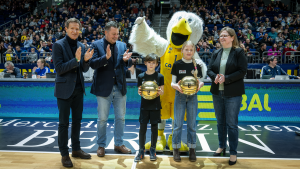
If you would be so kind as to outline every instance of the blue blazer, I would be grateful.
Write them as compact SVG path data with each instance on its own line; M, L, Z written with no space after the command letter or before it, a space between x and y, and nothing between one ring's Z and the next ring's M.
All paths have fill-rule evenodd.
M91 87L91 93L97 96L105 97L109 96L112 90L116 76L117 85L123 96L127 94L126 83L126 74L125 67L132 67L132 62L131 58L126 62L123 61L123 55L127 49L125 43L117 41L114 49L114 54L110 59L106 60L106 47L104 50L104 38L103 38L92 43L92 47L94 50L94 54L90 61L90 67L95 70L93 78L93 83ZM113 63L112 57L114 58L115 63Z
M74 69L79 66L81 85L82 83L82 88L84 92L85 93L83 72L87 72L89 68L89 63L84 61L85 47L82 43L78 42L77 43L77 47L81 47L81 59L79 63L76 60L75 56L73 56L70 45L69 45L66 37L62 38L64 39L59 40L53 44L53 61L56 72L57 72L55 81L55 85L54 96L61 99L68 99L72 94L75 88L77 76L77 69Z

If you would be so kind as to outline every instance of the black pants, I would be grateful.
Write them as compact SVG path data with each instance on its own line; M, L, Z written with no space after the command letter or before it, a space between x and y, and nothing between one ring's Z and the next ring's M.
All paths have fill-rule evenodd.
M139 140L139 145L140 149L145 149L146 134L147 128L147 123L140 123ZM156 148L156 144L158 135L158 124L151 124L151 146L152 148Z
M72 122L71 133L72 151L76 151L80 150L80 143L79 138L81 125L83 106L83 90L84 89L80 88L74 90L73 93L70 98L66 99L61 99L57 98L57 103L59 111L59 117L58 138L58 144L60 152L62 156L66 156L69 155L68 138L69 119L70 113L70 109L72 109Z

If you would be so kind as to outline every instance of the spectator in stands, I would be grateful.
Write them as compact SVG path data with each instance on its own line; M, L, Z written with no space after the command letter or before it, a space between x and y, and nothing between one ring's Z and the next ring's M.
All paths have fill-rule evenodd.
M52 40L48 40L47 43L47 47L48 47L51 52L52 50L52 45L53 47Z
M282 35L284 39L289 41L290 39L290 34L288 33L288 29L285 29Z
M288 75L281 67L277 65L277 58L274 56L270 56L272 57L268 57L267 61L268 65L263 67L262 68L261 73L262 71L261 76L266 75L271 75L273 76L269 79L275 79L275 76L278 75ZM289 75L289 78L292 79L300 79L300 77L298 76Z
M252 29L252 27L251 23L248 22L248 18L247 20L246 18L243 24L243 26L246 30L246 25L247 27L247 29Z
M222 48L220 43L216 43L216 50L221 49Z
M281 25L281 24L280 20L279 22L277 16L274 16L274 19L271 23L272 28L273 27L277 27L276 28Z
M65 29L64 31L63 29L61 36L58 38L60 39L64 38L66 35Z
M259 22L257 17L255 17L254 21L250 24L252 24L252 30L257 30L257 29L259 26L260 24L260 20Z
M276 43L280 42L284 42L284 39L282 33L280 33L282 32L278 33L276 39L275 37L275 41Z
M264 61L266 61L266 57L264 55L263 57L263 52L267 51L266 50L266 46L268 46L264 43L261 43L260 46L260 48L256 50L260 53L259 54L260 58Z
M3 39L5 42L7 40L9 43L11 40L11 35L10 37L9 32L5 32L5 35Z
M248 35L249 29L248 30L248 25L245 25L243 30L242 31L243 36L244 35Z
M16 78L22 78L22 76L20 72L20 69L16 67L14 67L14 65L11 61L7 61L4 65L6 69L3 70L4 73L8 73L12 75L15 75Z
M270 23L269 18L266 18L264 24L265 28L271 28L271 21Z
M203 42L202 46L200 50L200 52L203 52L199 54L207 64L210 62L210 57L209 59L210 53L210 49L208 47L207 42Z
M214 19L214 21L213 19L214 24L222 24L222 22L219 15L217 15Z
M15 37L14 36L11 44L14 49L16 46L20 46L21 42L20 44L20 40L19 42L18 39Z
M45 59L38 59L37 64L38 67L34 67L33 70L34 73L37 74L37 78L46 78L46 73L50 73L50 65L47 63L46 63Z
M271 30L272 31L268 33L269 36L272 40L273 42L276 38L278 33L276 32L274 27L272 27Z
M263 32L266 32L267 30L264 24L265 23L260 23L260 27L257 28L257 31L260 31L260 29L263 29Z
M254 36L252 33L252 31L253 30L249 29L248 28L247 39L250 39L251 36L255 37Z
M8 61L15 61L15 60L12 49L7 49L5 56L5 60Z
M5 42L4 45L5 48L8 49L8 47L10 44L8 40L7 39L3 42Z
M299 34L295 33L298 31L295 29L294 28L293 33L290 34L290 39L291 41L298 40L299 40Z
M211 15L208 15L208 17L205 21L205 25L212 24L213 24L213 18L212 20Z
M28 54L27 55L27 59L29 62L30 63L35 63L36 62L38 57L37 56L37 52L36 54L35 48L31 48L31 52Z
M23 60L22 61L24 64L26 60L25 58L22 58L21 57L21 53L26 52L28 51L26 50L21 50L21 47L20 46L16 46L16 51L15 49L16 56L15 60L16 62L20 62L21 58Z
M137 79L137 77L141 72L142 74L142 70L138 68L136 68L136 64L135 63L129 68L128 69L126 72L126 78L135 79Z
M256 37L255 37L258 42L264 37L265 33L263 32L263 28L260 28L258 33L256 35Z
M280 48L278 48L276 43L275 43L271 46L273 47L268 50L268 54L269 56L273 56L277 57L281 55L281 53L279 49Z
M284 47L282 54L283 58L283 61L286 59L286 61L288 61L286 58L288 58L286 57L291 55L291 53L286 54L286 52L293 51L297 51L294 49L292 49L292 45L291 42L287 42L285 45L285 49Z
M45 52L51 52L48 46L47 47L47 42L45 41L40 41L40 48L38 50L40 53Z
M250 39L246 39L246 43L244 45L246 49L255 49L255 47L250 41Z
M260 43L264 43L268 46L272 46L273 42L272 44L272 39L269 37L267 33L265 33L264 36L260 42Z

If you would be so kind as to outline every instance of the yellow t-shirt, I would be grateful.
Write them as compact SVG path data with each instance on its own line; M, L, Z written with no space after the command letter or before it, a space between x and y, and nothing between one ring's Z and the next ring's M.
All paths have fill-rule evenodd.
M7 53L6 56L6 61L12 61L12 56L14 55L10 54Z

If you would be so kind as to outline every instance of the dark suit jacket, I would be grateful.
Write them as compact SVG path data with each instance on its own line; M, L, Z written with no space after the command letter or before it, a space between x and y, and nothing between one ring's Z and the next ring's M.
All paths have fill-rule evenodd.
M138 76L138 75L143 72L142 71L142 70L138 68L134 68L136 69L136 80ZM130 70L127 70L126 73L126 78L131 78L131 74Z
M91 93L97 96L105 97L109 96L112 90L116 76L117 85L123 96L127 94L126 83L126 74L125 67L127 66L128 68L132 66L132 62L131 58L126 62L123 61L123 55L127 49L125 43L117 41L114 49L114 56L111 56L111 58L107 60L106 57L106 47L104 50L104 38L101 39L92 43L92 47L94 50L94 54L90 61L90 65L92 69L94 69L93 83L91 89ZM112 57L114 58L114 63Z
M79 63L76 60L75 56L72 55L72 53L70 45L69 45L66 37L64 37L64 38L54 43L53 48L53 61L55 69L56 73L57 71L55 82L55 89L54 93L55 97L63 99L68 99L72 94L75 88L77 76L77 68L79 65L80 69L80 77L83 90L85 93L84 82L84 78L82 72L87 72L89 68L89 63L84 61L85 48L83 44L79 42L77 42L77 47L81 47L81 59Z
M244 50L241 48L232 48L229 55L226 66L225 74L224 93L225 96L232 96L230 97L239 96L245 94L244 82L243 80L245 75L247 71L247 59L245 55ZM218 95L219 91L219 83L217 84L214 83L215 78L217 74L219 74L220 67L220 63L222 55L223 50L221 47L221 49L214 51L212 55L212 58L208 66L207 75L211 78L212 82L211 86L211 90L210 90L212 94Z

